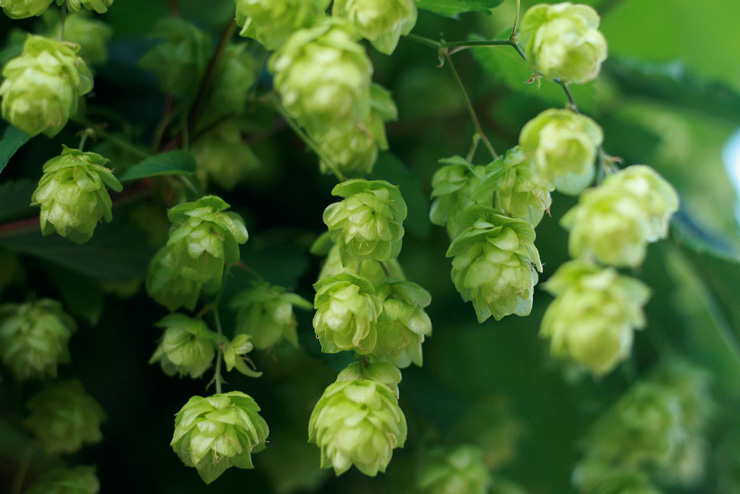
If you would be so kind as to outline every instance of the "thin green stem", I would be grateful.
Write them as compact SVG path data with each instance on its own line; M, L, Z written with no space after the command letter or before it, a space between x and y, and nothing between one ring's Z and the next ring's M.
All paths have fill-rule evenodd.
M201 190L193 180L188 176L178 175L179 178L189 192L193 194L193 199L197 199L203 196L203 192Z
M555 82L562 87L565 94L567 98L572 110L576 113L580 114L580 112L567 82L565 82L558 78L553 78L554 82Z
M219 305L222 291L214 302L213 313L214 320L218 336L218 350L216 366L214 378L216 387L216 393L221 395L222 391L221 364L223 357L222 339L224 339L223 334L219 311Z
M28 470L31 462L31 458L33 454L33 448L28 448L23 456L14 480L12 491L12 494L20 494L23 492L23 488Z
M478 147L478 145L481 139L479 133L478 135L477 133L473 135L472 144L470 149L466 157L466 161L470 163L472 163Z
M516 7L515 16L510 39L514 42L516 42L518 33L517 33L520 16L521 4L521 0L516 0Z
M441 48L466 48L475 47L498 46L509 46L513 44L509 38L504 40L473 40L465 41L443 42L441 44Z
M64 36L66 19L67 15L67 7L66 2L61 6L60 12L59 31L58 37L59 41L64 41Z
M442 43L429 38L414 34L409 34L404 37L409 40L434 48L438 48L436 49L442 48Z
M87 139L95 133L94 129L90 128L87 128L82 131L81 135L81 139L78 148L80 151L84 151L84 147L86 143Z

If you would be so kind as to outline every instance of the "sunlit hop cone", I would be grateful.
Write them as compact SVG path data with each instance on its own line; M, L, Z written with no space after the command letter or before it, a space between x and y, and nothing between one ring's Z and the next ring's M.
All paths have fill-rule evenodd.
M107 189L109 188L117 192L122 191L122 185L107 167L108 160L99 154L81 151L64 147L62 154L48 161L43 168L44 173L32 197L32 202L41 207L40 222L42 233L46 235L56 232L78 244L83 244L91 239L100 220L112 221L112 202Z
M99 403L86 393L81 383L75 380L53 383L32 397L26 404L31 414L23 423L41 443L46 450L54 454L74 453L80 450L84 444L93 444L99 442L102 438L100 423L105 419L105 414Z
M0 5L7 16L13 19L21 19L35 16L39 16L45 12L53 0L0 0Z
M59 468L53 469L44 475L38 480L25 492L28 494L98 494L100 488L100 484L96 474L96 468L87 466L79 466L71 469Z
M85 9L92 10L100 14L107 12L109 8L114 2L114 0L57 0L57 4L60 5L66 1L67 8L72 12L76 12L83 8Z
M397 259L391 259L387 261L363 260L365 261L351 261L343 264L340 254L340 250L338 245L334 245L329 252L318 278L319 281L336 275L343 272L350 272L368 280L371 283L376 283L381 281L388 277L392 278L403 279L405 278L403 271Z
M533 68L549 78L559 78L565 82L584 83L595 79L600 71L601 64L607 57L607 41L598 28L600 21L598 13L589 6L564 2L553 5L539 4L532 7L524 14L521 24L521 37L527 57Z
M202 289L211 292L220 289L225 265L238 262L240 258L238 245L245 243L248 238L247 230L241 217L234 212L225 212L230 206L217 196L206 196L196 201L182 204L169 210L168 216L172 224L167 244L159 250L151 262L147 279L147 291L156 301L173 311L182 306L193 310Z
M377 342L377 321L382 308L382 302L372 285L365 279L348 272L344 272L313 284L316 291L314 306L317 310L313 319L313 325L322 347L322 352L335 353L345 350L353 350L360 354L368 354L372 352Z
M531 312L534 287L538 280L538 274L542 269L538 251L534 245L535 235L532 225L524 220L510 218L491 208L476 206L466 210L466 220L469 226L453 240L446 255L454 258L452 262L452 280L464 301L472 301L479 322L483 322L492 316L497 320L512 314L523 316Z
M251 455L264 449L269 430L266 422L259 414L260 408L251 397L241 392L235 391L206 397L193 396L176 415L174 433L171 446L185 465L196 468L204 483L210 484L231 466L243 469L253 468Z
M224 189L230 190L262 167L259 159L254 153L249 145L245 143L241 132L235 122L225 122L203 135L190 146L190 151L196 160L198 167L197 175L202 182L206 183L211 180Z
M528 159L532 160L537 174L564 193L574 195L579 193L592 182L595 174L594 163L597 153L597 149L603 141L603 131L591 118L577 114L569 110L550 109L543 112L526 124L521 131L519 142Z
M337 475L344 473L354 464L360 471L369 476L375 476L378 471L384 472L391 459L393 449L404 446L407 433L407 426L405 417L392 390L387 386L367 379L335 382L327 388L313 410L309 424L309 441L317 445L321 450L321 468L333 468Z
M431 302L431 295L419 285L410 281L394 280L389 279L375 286L379 296L383 301L383 309L379 317L377 325L377 343L372 355L381 360L386 360L394 365L402 368L407 367L412 363L422 366L422 344L426 336L430 336L432 329L431 320L424 310Z
M414 0L336 0L333 5L332 12L333 16L348 19L353 23L362 37L369 40L378 51L389 55L393 53L402 35L408 34L416 24L417 16L417 8Z
M80 47L79 56L91 64L104 64L108 59L108 50L106 45L112 36L114 30L104 22L96 19L87 11L83 11L76 14L68 15L65 21L64 36L65 41L78 44ZM59 16L56 11L50 10L44 15L44 20L49 26L48 32L50 37L57 34Z
M336 126L352 126L364 121L370 113L371 101L370 87L373 69L364 47L357 42L353 26L346 21L326 20L312 27L295 32L270 60L269 67L274 76L275 88L280 95L285 109L305 127L315 134Z
M182 314L169 314L155 325L166 330L165 331L154 354L150 359L150 363L159 362L164 372L171 376L177 374L198 378L210 367L216 354L217 336L202 320L191 318Z
M541 336L551 338L551 349L553 354L568 357L586 366L596 375L606 374L622 361L629 356L632 346L634 330L645 327L645 319L642 308L649 298L650 291L642 282L619 274L612 268L601 268L586 262L575 260L562 265L544 286L546 290L557 297L547 309L542 321Z
M439 448L432 450L425 459L417 480L417 486L420 493L427 494L484 494L488 492L491 485L490 475L482 458L482 450L476 446L465 444L455 446L451 449Z
M368 259L383 261L397 257L400 252L404 233L403 222L407 215L407 207L398 187L385 181L371 181L359 179L342 182L334 187L332 195L345 198L340 202L332 204L325 209L323 217L334 242L339 246L339 251L343 262L360 261Z
M256 349L262 350L271 347L284 338L297 347L298 343L296 328L297 324L294 313L294 307L309 310L313 308L312 304L296 294L287 292L284 288L264 282L255 282L253 286L235 296L230 305L237 310L236 329L237 334L246 334L251 336L250 340Z
M323 16L331 0L236 0L236 22L242 29L240 34L245 37L254 38L270 50L274 50L280 47L294 31L307 26Z
M545 212L549 210L552 201L549 191L551 187L534 169L532 162L526 159L526 155L518 145L506 152L505 156L498 158L485 167L486 175L485 184L481 187L485 190L492 189L496 191L496 195L499 207L509 215L527 220L535 226L539 223Z
M93 89L93 77L83 59L77 54L79 46L39 36L29 35L21 55L10 60L3 69L4 82L0 87L3 117L8 121L28 134L34 136L42 132L51 138L62 130L71 116L76 114L78 106L78 99Z
M33 378L56 377L58 364L69 362L68 342L76 327L75 321L64 312L60 303L50 299L43 299L25 304L7 304L0 307L0 355L6 367L12 370L18 380Z
M390 363L377 361L371 362L366 360L362 361L354 362L341 371L336 378L336 382L348 381L369 380L389 387L393 392L397 399L399 395L399 384L402 379L401 371L397 367Z

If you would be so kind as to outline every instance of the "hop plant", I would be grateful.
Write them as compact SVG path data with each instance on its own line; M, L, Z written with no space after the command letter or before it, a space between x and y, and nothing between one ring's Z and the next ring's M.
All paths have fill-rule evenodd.
M453 240L446 255L454 258L452 262L452 280L464 301L472 301L479 323L493 316L497 321L510 314L527 315L531 312L534 287L538 280L537 272L542 270L539 254L534 244L535 234L531 224L523 220L510 218L491 208L478 206L468 208L465 220L469 226Z
M0 87L3 117L30 136L34 136L42 132L52 138L62 130L71 116L77 113L79 98L93 90L93 77L84 60L77 54L80 46L30 34L24 45L22 54L6 63L3 72L4 81Z
M414 0L336 0L333 5L332 16L348 19L356 28L362 37L369 40L376 49L382 53L389 55L393 53L402 35L408 35L415 25L417 18L417 8Z
M579 463L573 474L573 482L583 494L587 494L596 492L600 494L663 494L651 482L649 476L644 472L636 468L616 466L598 459L590 458Z
M247 242L248 234L241 217L234 212L225 212L230 206L217 196L206 196L196 201L182 204L169 210L168 216L172 224L167 244L159 250L151 262L147 279L147 291L156 301L173 311L184 306L192 311L202 290L213 292L220 288L225 264L239 262L239 245Z
M324 16L330 0L236 0L236 22L242 29L240 35L258 40L269 50L274 50L283 45L291 34L300 28L306 27L316 20Z
M32 197L33 204L37 204L41 207L40 222L42 233L48 235L54 232L79 244L85 243L91 239L98 224L103 219L109 223L112 219L112 202L107 187L119 193L123 186L107 167L108 160L99 154L80 151L63 146L62 154L48 161L43 168L44 173Z
M69 15L65 21L64 36L64 40L76 44L80 46L79 56L86 60L89 64L104 64L108 59L108 54L107 43L113 35L113 29L103 22L95 19L86 10L73 15ZM55 14L49 17L49 24L57 20ZM46 17L52 12L50 11L44 16ZM52 23L56 26L56 21Z
M102 438L100 427L101 422L105 419L105 414L100 404L86 393L81 383L75 379L52 384L35 395L29 400L27 406L31 414L25 419L24 424L41 443L47 451L57 454L74 453L80 450L83 444L93 444L99 442Z
M106 13L111 5L113 4L114 0L57 0L57 4L61 5L66 2L67 8L73 12L77 12L82 9L92 10L100 14Z
M309 310L313 308L312 304L298 295L287 292L284 288L260 281L235 296L231 303L231 308L237 310L236 329L237 334L247 334L255 348L261 350L270 348L284 338L292 344L298 346L297 333L296 329L297 323L293 311L294 307Z
M399 396L399 384L402 379L401 371L391 363L379 361L371 362L367 360L363 360L351 364L341 371L337 377L336 382L365 380L369 380L389 387L397 399Z
M58 468L50 471L44 475L27 490L27 494L98 494L100 487L99 481L96 474L96 468L88 466L81 466L70 469Z
M193 396L176 415L174 435L170 445L186 466L195 467L204 482L210 484L231 466L243 469L253 469L251 454L264 450L269 432L268 425L259 414L260 408L251 397L241 392L235 391L206 397Z
M18 380L24 380L33 378L56 377L58 364L69 362L68 342L76 327L75 321L64 312L60 303L50 299L42 299L37 301L24 304L6 304L0 307L0 354L6 367L12 370Z
M632 346L634 329L641 329L646 325L642 307L649 299L650 291L642 282L619 274L612 268L601 269L589 263L576 260L565 264L544 284L545 289L556 297L547 310L542 321L541 336L551 338L551 350L554 355L569 357L587 367L596 375L606 374L629 355Z
M241 131L233 121L228 121L211 130L203 135L190 146L190 151L198 165L198 176L204 184L211 180L224 189L232 190L238 183L242 182L261 167L260 160L243 140Z
M332 277L343 272L349 272L357 275L367 280L371 283L376 283L382 281L387 277L400 279L404 279L403 271L397 259L391 259L383 262L374 260L356 261L342 262L339 246L335 244L330 249L327 256L318 278L319 281Z
M598 76L602 62L607 58L607 41L598 28L600 21L598 13L589 6L564 2L555 5L539 4L532 7L524 14L521 24L521 36L527 57L533 68L549 78L558 78L565 82L583 83L593 80Z
M217 335L207 327L206 323L199 319L194 319L181 314L169 314L155 325L165 330L157 348L149 363L159 363L165 373L171 376L178 374L198 378L210 367L216 354Z
M417 481L419 492L423 494L486 494L491 486L491 478L482 457L482 451L476 446L465 444L460 444L450 449L436 448L429 453L422 466Z
M596 122L588 117L577 114L569 110L550 109L543 112L526 124L521 131L519 142L522 150L533 163L537 174L565 194L577 195L592 182L595 174L594 165L597 149L603 141L603 132Z
M309 423L309 441L317 445L321 450L321 468L333 468L337 475L344 473L354 464L360 471L369 476L375 476L378 471L384 472L391 459L393 449L404 446L407 433L407 426L405 417L392 390L386 385L366 379L335 382L327 388L313 410Z
M343 197L343 201L328 206L324 212L323 219L331 234L332 239L339 247L339 252L343 262L360 261L368 259L383 261L397 257L400 252L404 233L403 222L407 215L407 208L398 187L385 181L369 181L362 179L354 179L335 185L331 195Z
M0 0L0 7L2 7L5 14L12 19L20 19L42 15L53 1L54 0Z
M344 272L332 277L324 279L313 285L316 291L314 306L317 310L313 319L313 325L322 347L322 352L335 353L345 350L353 350L360 354L368 354L372 352L377 342L377 321L382 308L382 302L371 283L365 279L348 272Z

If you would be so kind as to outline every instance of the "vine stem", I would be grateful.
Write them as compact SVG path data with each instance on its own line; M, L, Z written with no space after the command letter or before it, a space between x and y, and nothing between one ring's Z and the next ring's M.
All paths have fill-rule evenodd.
M214 302L213 309L213 316L219 338L218 347L218 352L215 373L214 377L217 395L222 393L221 364L223 357L223 350L222 346L223 334L219 311L219 305L222 291Z
M67 6L66 1L61 7L60 11L59 32L58 41L64 41L64 36L65 26L67 14Z
M515 16L510 39L515 42L519 33L517 33L520 16L521 4L521 0L516 0L516 7Z

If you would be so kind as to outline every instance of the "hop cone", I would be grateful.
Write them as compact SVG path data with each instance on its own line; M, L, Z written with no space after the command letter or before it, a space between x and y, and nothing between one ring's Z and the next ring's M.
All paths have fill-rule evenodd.
M77 53L80 48L76 45L57 41L39 36L29 35L20 56L12 59L6 64L3 70L4 81L0 87L3 115L5 119L31 136L43 133L52 138L62 130L71 116L76 114L80 97L90 92L93 87L93 76L83 60Z
M309 424L309 441L317 445L321 450L321 467L326 468L332 467L338 476L354 465L363 473L374 477L378 471L384 472L391 459L393 449L403 446L406 440L407 426L405 417L392 390L387 385L364 379L336 382L327 388L313 410Z
M25 493L29 494L98 494L100 486L96 473L95 467L79 466L71 469L58 468L50 471L33 484L30 489Z
M531 312L534 285L539 281L537 271L541 271L539 254L534 244L535 234L531 224L523 220L513 219L502 215L494 209L477 206L469 208L466 213L469 226L458 235L451 244L446 255L454 258L452 262L452 280L464 301L472 301L479 323L493 316L497 321L510 314L525 316Z
M216 334L208 328L202 320L188 317L182 314L169 314L155 325L166 330L165 331L154 354L149 363L159 362L164 372L171 376L177 374L198 378L210 367L216 354Z
M63 311L60 302L48 299L23 304L7 304L0 307L0 352L5 366L12 370L18 380L33 378L56 377L58 364L69 362L68 342L76 327L75 321Z
M306 27L319 18L324 16L330 0L236 0L236 22L242 29L240 34L245 37L254 38L270 50L274 50L283 45L291 34L300 28Z
M586 460L579 463L573 473L573 482L583 494L597 493L602 494L663 494L651 482L647 474L636 468L617 466L598 459L587 458Z
M243 469L253 468L251 455L264 449L269 430L267 424L259 414L260 408L251 397L241 392L236 391L204 397L193 396L176 415L174 435L170 445L186 466L195 467L205 483L210 484L231 466Z
M318 280L320 281L344 272L350 272L368 280L370 283L376 283L381 281L388 277L402 279L404 278L403 271L397 259L391 259L384 262L372 260L358 261L350 261L345 264L341 260L340 250L338 245L333 245L330 250L319 275Z
M239 183L243 181L261 167L259 159L244 141L240 130L234 122L229 121L222 124L203 135L190 146L190 151L198 165L198 176L205 183L211 180L224 189L231 190Z
M490 475L482 458L482 452L477 446L462 444L449 449L438 448L430 452L424 462L417 481L418 490L423 494L483 494L487 493L491 485Z
M416 24L417 16L417 8L414 0L336 0L333 5L332 16L347 19L355 26L362 37L369 40L378 51L388 55L392 54L396 47L401 36L409 33Z
M39 16L45 12L53 0L0 0L0 7L2 7L6 15L12 19L21 19L35 16Z
M86 393L81 383L76 380L54 383L32 397L27 404L30 414L24 424L41 443L46 450L54 454L74 453L80 450L84 444L93 444L101 441L100 423L105 419L105 414L99 403Z
M119 193L123 187L107 166L108 160L99 154L80 151L64 147L62 154L48 161L43 168L44 173L32 197L33 203L41 206L40 221L42 233L46 235L56 232L78 244L82 244L90 240L99 222L103 219L109 223L112 219L112 202L107 187Z
M109 7L113 4L114 0L61 0L57 0L57 4L61 5L66 1L67 7L71 12L76 12L82 9L94 10L96 12L100 14L106 13Z
M365 380L369 380L389 387L397 399L399 395L399 384L402 379L401 371L391 363L378 361L373 362L365 361L354 362L341 371L336 378L336 382Z
M93 18L89 12L83 11L76 14L68 15L65 21L64 40L80 46L79 56L91 64L104 64L108 59L107 43L112 36L113 32L112 28L102 21ZM55 11L48 11L43 18L49 27L49 36L55 35L59 20Z

